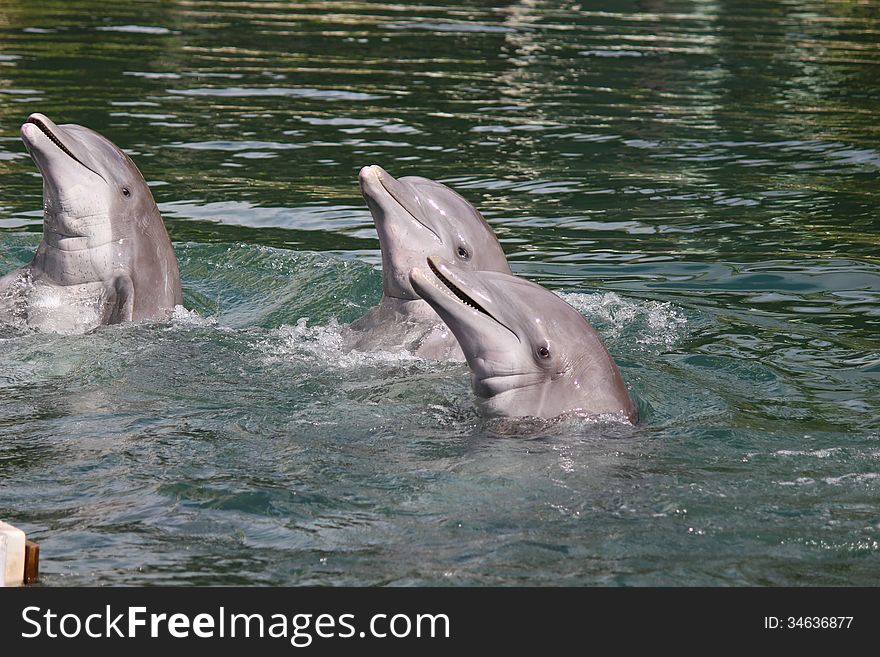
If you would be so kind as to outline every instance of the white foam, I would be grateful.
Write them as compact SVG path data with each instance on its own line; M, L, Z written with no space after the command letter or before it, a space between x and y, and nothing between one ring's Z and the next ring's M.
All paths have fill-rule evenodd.
M778 485L783 486L804 486L811 485L815 483L815 479L808 477L800 477L792 481L779 481L773 482Z
M827 458L840 450L842 448L833 447L835 448L826 448L809 451L803 450L779 450L775 452L776 455L785 456L813 456L817 458Z
M636 335L636 343L648 347L659 347L667 349L679 344L688 334L687 319L681 309L669 302L641 301L626 299L613 292L595 294L577 293L561 293L561 297L590 320L602 323L601 332L605 338L617 339L625 332L634 331Z
M855 481L859 483L863 483L880 479L880 473L849 473L840 476L823 478L824 482L831 485L838 485L847 481Z
M370 365L384 365L406 363L431 365L432 361L427 361L406 351L391 352L383 351L362 352L358 351L347 351L345 347L345 334L348 329L347 325L341 324L334 318L325 325L308 326L308 318L300 318L295 325L284 325L272 331L270 337L264 341L265 353L264 360L267 364L293 360L310 362L338 367L354 367Z
M195 310L189 310L180 304L174 307L170 319L171 327L218 327L218 322L216 317L203 317Z

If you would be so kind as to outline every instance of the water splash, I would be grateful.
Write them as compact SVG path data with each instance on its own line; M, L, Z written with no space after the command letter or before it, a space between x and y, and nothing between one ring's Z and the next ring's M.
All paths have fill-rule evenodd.
M341 368L354 368L367 365L392 365L401 364L422 365L425 370L431 370L433 361L427 361L406 351L389 352L385 351L345 351L345 339L348 327L334 319L323 325L308 325L309 318L301 318L293 325L285 325L274 331L261 343L266 347L265 363L295 360L300 360L326 366L331 365Z
M683 342L689 334L688 320L682 309L669 302L644 301L624 298L613 292L596 294L576 293L564 293L559 296L584 315L595 326L602 336L610 340L618 340L622 338L638 345L642 350L655 352L672 349Z

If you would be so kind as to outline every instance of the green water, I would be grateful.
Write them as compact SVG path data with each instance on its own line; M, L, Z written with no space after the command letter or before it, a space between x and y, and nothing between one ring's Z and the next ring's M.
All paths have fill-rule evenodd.
M374 3L342 2L5 2L0 3L0 275L31 260L41 229L41 181L17 134L30 112L96 129L127 150L149 181L179 255L186 308L171 323L112 327L87 336L34 335L0 327L0 515L40 541L44 585L113 584L876 585L880 576L880 121L880 3L847 1ZM395 175L424 175L450 184L484 211L516 271L559 292L595 325L618 363L644 418L637 428L568 421L534 430L479 417L474 410L465 366L389 354L342 354L340 324L353 320L381 297L378 241L355 181L359 167L376 163Z

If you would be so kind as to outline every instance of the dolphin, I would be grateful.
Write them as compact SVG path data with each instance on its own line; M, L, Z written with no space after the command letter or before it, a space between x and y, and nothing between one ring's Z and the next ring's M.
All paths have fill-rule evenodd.
M31 114L21 128L22 141L42 174L44 210L43 235L31 264L0 278L0 321L10 320L38 330L66 333L86 332L102 325L150 319L167 319L182 299L178 267L172 246L151 192L136 166L123 151L96 131L75 124L57 125L40 113Z
M409 279L409 270L423 263L429 255L438 254L457 263L464 271L482 270L512 273L496 236L482 215L465 199L447 186L423 177L409 176L396 179L378 165L362 167L359 176L360 188L373 217L380 241L383 279L383 298L361 318L352 323L346 341L347 349L396 351L406 350L421 357L440 360L465 360L455 338L430 306L414 290Z
M439 257L430 256L426 268L413 268L410 273L411 286L444 320L458 340L472 373L472 386L479 407L488 414L511 417L530 416L549 419L568 413L591 416L616 415L634 424L638 421L638 413L615 363L595 331L579 312L546 288L516 276L499 272L468 271Z

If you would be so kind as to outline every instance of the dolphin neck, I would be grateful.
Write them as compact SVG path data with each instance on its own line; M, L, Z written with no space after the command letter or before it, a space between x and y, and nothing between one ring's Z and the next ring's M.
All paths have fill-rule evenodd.
M121 243L123 240L104 235L100 236L67 236L54 231L45 230L43 236L43 242L48 249L65 252L73 252L84 251L102 248L114 242Z
M87 238L72 237L61 240L61 244L51 243L44 238L39 246L30 267L36 272L40 272L38 277L47 279L55 285L66 286L99 282L106 279L107 275L115 269L117 259L116 255L120 247L114 240L89 242Z
M389 310L393 310L401 314L416 317L422 317L434 319L439 319L436 313L424 299L416 298L413 299L383 295L379 305Z
M117 232L114 228L114 222L112 216L103 208L97 211L87 213L66 211L61 208L49 208L49 203L44 203L43 232L42 241L49 246L62 250L76 250L99 247L113 240Z

